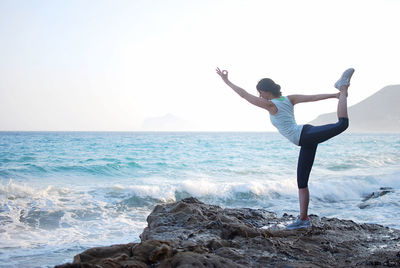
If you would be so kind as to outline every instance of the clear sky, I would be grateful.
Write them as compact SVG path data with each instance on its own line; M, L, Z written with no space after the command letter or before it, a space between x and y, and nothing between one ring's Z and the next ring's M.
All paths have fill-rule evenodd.
M283 94L314 94L335 92L334 84L345 68L352 67L356 69L350 89L349 104L355 104L387 85L400 83L399 65L400 61L400 1L394 0L338 0L296 1L174 0L123 0L62 1L58 0L36 1L0 0L0 130L135 131L144 129L145 123L160 117L175 118L174 130L225 131L273 131L267 112L245 102L223 83L214 71L217 66L228 70L231 81L256 95L255 86L260 78L269 77L281 85ZM337 100L331 100L296 106L297 123L306 123L322 113L331 112L336 109Z

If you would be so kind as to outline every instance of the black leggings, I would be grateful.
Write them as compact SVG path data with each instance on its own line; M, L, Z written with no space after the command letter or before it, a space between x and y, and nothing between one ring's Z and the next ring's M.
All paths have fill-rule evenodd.
M299 144L301 147L298 161L297 172L297 181L299 189L307 187L310 173L313 165L318 144L323 142L341 133L347 129L349 124L348 118L339 118L337 123L320 126L304 125L301 134Z

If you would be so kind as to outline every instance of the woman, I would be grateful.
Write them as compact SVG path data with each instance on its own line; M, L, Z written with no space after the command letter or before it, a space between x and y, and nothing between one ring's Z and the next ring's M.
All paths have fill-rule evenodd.
M297 171L297 178L300 208L300 215L294 222L285 227L288 229L298 229L311 227L311 223L308 214L309 196L308 181L314 160L318 144L323 142L341 133L347 129L349 123L347 109L347 104L348 88L350 85L350 79L354 72L353 68L346 70L335 84L335 88L339 89L339 93L333 94L303 95L296 95L282 96L279 85L272 80L267 78L260 80L256 87L259 93L259 97L253 95L229 81L227 71L217 68L216 71L221 77L224 82L243 98L252 104L261 108L265 109L269 112L271 122L283 136L296 145L301 146L298 162ZM304 102L309 102L323 100L330 98L339 98L337 110L338 121L337 123L320 126L304 125L297 125L294 116L294 105Z

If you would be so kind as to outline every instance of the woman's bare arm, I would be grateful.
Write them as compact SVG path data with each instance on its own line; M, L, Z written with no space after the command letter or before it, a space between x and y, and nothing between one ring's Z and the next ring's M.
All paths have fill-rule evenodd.
M218 67L216 70L218 75L220 75L223 81L238 94L238 95L246 100L250 103L254 105L267 110L272 113L276 113L275 109L276 109L275 105L270 101L266 99L252 95L242 88L241 88L229 81L228 76L228 72L225 70L221 71Z
M333 94L326 94L308 95L289 95L288 97L292 104L294 105L300 103L307 102L311 102L318 101L331 98L338 98L340 93L337 93Z

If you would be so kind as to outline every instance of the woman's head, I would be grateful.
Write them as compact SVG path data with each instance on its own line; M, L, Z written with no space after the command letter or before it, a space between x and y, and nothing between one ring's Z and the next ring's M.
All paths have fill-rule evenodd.
M260 94L263 92L269 92L275 97L281 97L282 95L280 89L281 89L280 85L276 84L273 80L268 78L264 78L259 81L256 87Z

